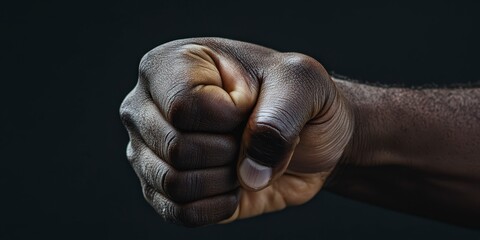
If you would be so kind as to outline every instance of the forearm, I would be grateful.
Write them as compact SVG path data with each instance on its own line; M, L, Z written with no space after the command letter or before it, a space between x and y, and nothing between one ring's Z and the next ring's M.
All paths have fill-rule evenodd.
M327 187L331 191L353 198L390 208L461 224L479 227L480 207L480 89L428 89L420 90L376 87L336 80L337 85L354 109L355 115L355 131L350 145Z

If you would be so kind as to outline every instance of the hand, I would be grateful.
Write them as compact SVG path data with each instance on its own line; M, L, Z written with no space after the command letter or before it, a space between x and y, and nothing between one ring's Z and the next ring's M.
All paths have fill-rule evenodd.
M353 115L351 109L321 64L312 58L298 53L283 53L248 43L216 38L197 38L169 42L154 49L145 55L141 62L138 83L122 104L120 111L123 122L129 132L130 140L127 149L127 155L141 182L145 198L166 220L189 226L194 226L230 221L279 210L287 206L305 203L318 192L342 155L352 135L353 127Z

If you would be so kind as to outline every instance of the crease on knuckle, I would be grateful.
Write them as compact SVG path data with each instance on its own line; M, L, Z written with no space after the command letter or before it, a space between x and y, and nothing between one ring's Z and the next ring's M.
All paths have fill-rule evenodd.
M146 183L142 183L142 192L144 197L146 201L152 205L153 203L153 201L155 189L151 187L147 184Z
M170 164L175 168L177 168L178 162L178 155L180 150L179 143L180 145L178 133L172 129L171 129L165 134L164 138L162 151L163 149L163 155L166 159L164 160L169 160Z
M175 201L177 196L176 192L178 187L180 187L179 185L179 181L181 181L182 177L183 174L174 170L168 169L166 169L162 177L161 181L161 185L162 189L166 196Z
M179 81L175 81L165 92L165 96L164 100L162 104L165 106L168 106L165 113L167 118L170 119L178 114L182 108L183 102L181 101L184 97L186 95L185 91L187 88L183 82Z
M301 129L296 129L299 127L294 112L293 114L294 110L291 111L279 106L274 105L267 109L262 109L262 111L257 113L257 118L256 125L261 128L261 126L271 128L271 132L272 131L276 133L286 141L291 140L297 136L291 136L287 134L297 132Z
M153 175L146 178L149 179L151 179L152 183L149 183L153 186L155 186L161 191L165 191L165 190L164 186L166 177L170 174L170 169L166 168L160 164L155 164L152 170L147 172L149 172Z

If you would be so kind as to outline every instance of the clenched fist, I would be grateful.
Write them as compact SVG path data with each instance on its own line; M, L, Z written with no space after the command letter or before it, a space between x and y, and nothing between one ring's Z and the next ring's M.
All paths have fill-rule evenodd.
M146 200L168 221L189 226L195 226L235 220L283 209L287 206L305 203L318 192L342 155L352 135L354 121L352 110L321 64L312 58L298 53L283 53L253 44L217 38L195 38L170 42L153 49L142 58L140 65L138 83L122 103L120 111L123 122L129 132L130 140L127 149L127 155L141 182Z

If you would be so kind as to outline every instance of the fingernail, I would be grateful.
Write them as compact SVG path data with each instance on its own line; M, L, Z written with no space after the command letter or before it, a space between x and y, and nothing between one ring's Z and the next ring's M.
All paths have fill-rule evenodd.
M265 187L268 183L271 177L272 173L272 168L264 166L257 163L251 159L247 157L241 164L239 168L239 172L242 182L249 187L256 190Z

